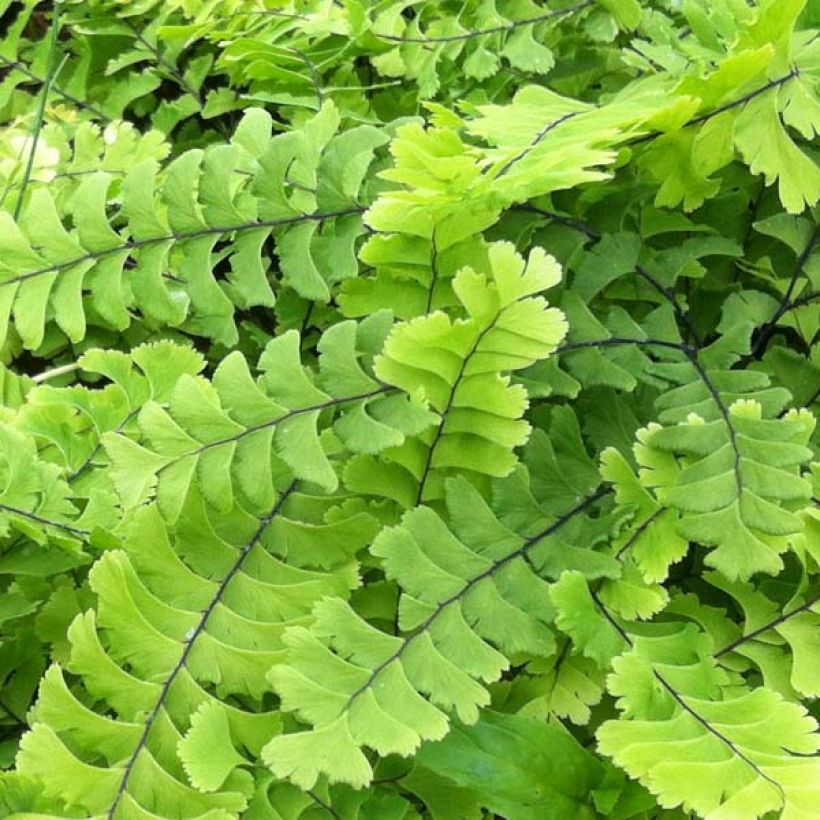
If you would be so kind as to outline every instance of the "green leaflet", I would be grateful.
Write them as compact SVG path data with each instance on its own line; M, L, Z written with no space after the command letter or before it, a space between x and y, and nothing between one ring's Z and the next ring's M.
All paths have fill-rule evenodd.
M748 105L738 119L735 129L735 139L738 147L753 173L762 173L768 184L778 178L780 198L789 213L801 213L806 205L811 206L817 203L817 189L820 184L820 170L793 142L779 119L775 95L770 95L768 99L762 96ZM812 132L820 126L820 119L815 119L807 126Z

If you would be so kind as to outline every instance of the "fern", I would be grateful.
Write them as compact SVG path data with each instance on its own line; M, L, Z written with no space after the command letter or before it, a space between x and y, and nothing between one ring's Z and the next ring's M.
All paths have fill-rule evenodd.
M753 818L807 820L819 816L817 698L820 688L820 467L815 416L820 400L818 9L803 0L635 0L295 2L73 0L51 6L0 3L0 506L0 816L13 817L464 820Z
M323 352L316 384L299 360L299 335L291 331L270 342L258 363L263 375L256 385L243 357L237 353L226 358L215 371L212 384L192 377L178 379L166 410L151 401L142 405L138 420L141 433L150 446L144 447L121 433L106 434L104 442L112 463L112 478L126 507L139 505L157 489L161 508L169 519L176 519L195 474L209 502L226 512L234 505L234 486L243 499L256 508L269 506L274 495L275 455L299 478L335 491L338 475L323 448L321 414L334 408L347 408L333 426L339 439L355 452L378 452L429 426L433 418L421 402L399 394L367 373L358 362L356 325L352 322L335 325L319 343ZM384 315L358 329L362 336L385 329Z
M669 806L679 805L704 815L717 810L738 812L754 817L780 809L785 817L812 813L816 798L817 762L805 757L816 751L816 723L799 707L787 703L764 687L734 696L726 691L728 682L702 650L698 636L684 630L662 638L637 638L633 649L615 662L610 688L619 698L619 707L629 719L603 724L598 733L601 750L615 759L629 773L642 779ZM682 786L681 769L697 776L690 787ZM646 697L646 685L659 684L655 697ZM653 665L662 663L665 671L659 675ZM659 734L655 722L663 722L664 731ZM753 739L748 731L754 725Z

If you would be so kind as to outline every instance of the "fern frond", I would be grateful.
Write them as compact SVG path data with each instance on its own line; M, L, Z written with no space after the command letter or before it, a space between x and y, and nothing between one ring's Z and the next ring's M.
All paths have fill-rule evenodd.
M41 345L47 322L53 320L72 342L84 338L88 308L103 325L121 331L131 325L131 311L137 307L149 324L186 325L191 331L231 345L237 338L233 317L236 307L273 306L275 299L261 255L262 244L273 234L276 238L284 284L306 298L328 301L334 283L358 273L354 245L362 231L360 185L375 148L386 138L369 125L334 137L340 119L330 104L300 129L270 140L271 120L263 111L250 111L238 128L232 144L188 151L161 170L153 158L133 166L122 180L121 209L113 225L124 220L125 235L113 226L106 210L112 194L112 175L101 171L84 178L69 204L76 230L67 231L51 195L42 188L35 189L18 225L9 215L0 213L0 265L4 271L0 287L3 308L2 339L8 332L9 318L28 349ZM223 287L212 271L220 256L214 249L220 240L230 241L230 273ZM317 226L329 220L333 233L317 233ZM82 292L90 290L90 306Z
M345 409L331 424L339 440L354 452L376 452L401 443L406 435L415 435L430 425L434 417L421 402L400 394L375 378L358 362L369 332L383 338L390 319L382 314L359 326L352 322L338 324L322 338L319 370L316 375L301 365L298 333L291 331L270 341L259 361L262 376L255 382L244 358L238 351L223 359L210 382L183 374L171 391L167 410L154 401L144 403L137 417L143 445L120 433L107 433L102 440L112 461L112 478L126 507L137 506L156 492L164 515L174 521L194 479L216 509L229 510L237 493L256 509L269 506L274 493L275 455L299 478L334 490L338 483L336 472L324 450L322 412Z
M345 470L345 484L354 491L388 496L405 507L442 497L443 480L454 468L477 478L508 475L515 463L513 449L526 441L530 428L521 418L527 406L526 392L519 386L511 386L507 375L551 354L562 338L566 328L561 314L536 294L557 283L559 267L542 252L533 251L526 264L510 245L498 243L489 247L489 275L465 267L456 275L452 286L468 316L452 321L441 311L397 325L387 339L383 353L375 361L375 372L382 381L399 387L412 395L421 392L439 415L438 423L420 439L410 440L404 447L387 449L381 463L366 457L353 459Z
M820 286L816 136L820 133L818 9L800 0L380 0L375 4L326 0L0 0L0 467L0 771L0 816L246 820L567 820L571 817L623 820L816 820L820 803L820 740L813 701L820 693L820 443L813 413L820 405Z
M762 687L751 691L733 691L726 676L708 656L709 648L695 628L690 626L662 637L635 637L631 651L614 661L609 689L617 698L622 717L605 723L597 732L599 746L632 776L640 779L665 805L698 812L701 816L743 816L754 818L779 810L784 818L810 817L817 805L818 761L811 757L817 750L816 725L802 707L785 702L775 693Z
M107 552L94 566L89 579L98 601L95 609L78 616L69 629L71 649L66 668L82 682L82 697L67 687L62 669L54 665L45 676L32 717L32 730L22 741L17 767L22 774L49 780L43 792L96 816L133 812L172 816L182 809L199 817L218 809L232 816L246 807L252 783L246 768L263 745L282 726L279 714L263 709L266 671L282 657L284 626L309 622L312 603L325 595L344 595L359 582L349 556L330 571L292 568L269 550L277 542L272 529L287 511L294 485L280 493L271 512L260 520L238 510L221 517L207 512L193 494L174 531L168 528L154 505L141 508L132 518L121 550ZM206 770L200 763L204 737L235 744ZM56 767L59 777L47 776Z
M462 722L473 723L490 700L484 685L497 679L509 665L508 654L522 652L548 657L555 651L548 586L536 572L556 576L583 551L585 570L594 577L617 574L617 563L593 552L572 547L563 550L551 537L599 498L592 496L530 537L522 537L499 522L474 488L464 478L450 482L447 496L453 531L427 506L408 511L399 526L382 530L370 551L382 559L386 576L397 581L402 591L399 610L403 638L379 632L338 598L319 602L314 611L316 622L312 629L294 628L284 635L289 648L287 663L272 670L269 676L286 709L314 726L313 730L274 738L264 751L264 758L275 774L309 790L321 773L332 781L362 787L371 781L371 766L360 747L371 747L380 755L411 755L423 740L440 740L448 731L450 714L456 713Z
M812 456L807 444L814 428L814 419L805 412L791 411L779 419L765 418L762 405L753 401L736 401L727 411L724 404L708 412L706 403L696 405L705 411L705 417L697 414L690 399L698 397L703 386L696 383L668 394L667 418L682 418L676 425L652 427L642 434L638 454L644 483L655 490L659 502L680 512L679 533L688 539L714 548L704 560L730 580L747 579L760 570L775 575L784 567L779 555L789 547L790 537L802 532L802 522L792 509L809 504L811 497L810 483L800 476L800 469ZM679 468L675 456L684 458Z

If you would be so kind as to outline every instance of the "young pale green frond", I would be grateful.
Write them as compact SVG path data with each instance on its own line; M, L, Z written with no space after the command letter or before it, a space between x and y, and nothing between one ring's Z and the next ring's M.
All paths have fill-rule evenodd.
M463 268L453 280L453 288L467 316L451 320L443 311L397 324L387 338L382 354L375 360L375 373L382 382L397 386L411 395L422 394L439 416L436 425L402 447L386 450L380 462L368 457L353 459L345 470L345 484L354 491L386 496L405 507L442 497L444 478L455 471L477 478L507 475L515 465L514 448L526 442L530 428L522 417L528 405L526 391L519 385L510 385L510 374L546 357L557 347L567 328L560 310L549 308L540 293L558 282L560 271L556 263L539 249L534 250L526 263L508 243L495 243L488 248L489 274Z
M762 687L752 690L734 689L709 656L711 645L692 625L661 637L636 637L631 651L614 661L608 688L617 698L622 717L605 722L597 732L599 749L658 796L662 806L679 807L707 818L749 817L756 818L777 811L784 820L805 820L815 815L820 793L820 762L813 756L818 747L815 721L798 705L788 703L771 690Z
M610 482L615 492L616 506L612 516L616 518L617 526L609 542L613 556L621 562L622 572L618 578L605 580L595 589L599 599L610 611L627 620L648 619L662 611L670 600L665 584L673 568L688 554L689 543L679 532L682 515L674 508L662 505L647 487L643 485L624 455L613 448L608 448L601 455L601 477ZM603 666L608 668L609 657Z
M503 209L527 199L607 177L598 167L610 165L617 155L611 148L621 142L640 115L633 103L614 115L536 86L518 93L511 106L479 106L477 116L456 124L490 147L470 145L453 124L454 115L442 119L444 124L426 129L415 123L402 126L389 146L395 163L380 176L402 186L382 192L367 212L365 222L381 234L368 241L361 260L376 267L376 276L343 285L340 303L345 314L355 316L386 306L402 317L428 312L431 306L446 305L452 300L450 280L458 262L475 266L481 259L481 232L497 222Z
M464 266L483 271L488 267L487 244L478 233L448 245L440 241L437 222L429 239L426 235L374 233L359 251L359 259L364 265L373 269L373 274L348 280L342 283L338 300L342 313L347 316L356 317L369 315L377 310L390 309L397 318L405 320L424 315L432 309L447 309L458 305L458 299L453 290L453 278Z
M618 573L617 562L579 547L564 549L554 535L592 503L589 498L561 517L549 517L547 526L527 538L504 526L465 478L448 483L448 501L452 531L432 509L420 506L406 513L399 526L383 529L370 549L381 560L386 575L400 586L399 625L405 636L394 636L378 631L341 600L325 600L316 605L314 627L289 629L284 638L289 647L288 662L273 669L269 677L286 710L314 726L312 730L273 738L263 755L275 774L309 790L322 773L333 782L345 782L360 788L370 782L373 771L361 747L367 746L381 755L412 755L423 740L438 740L447 735L451 713L466 723L474 723L490 698L485 686L499 678L517 652L547 658L555 652L549 586L538 573L554 577L586 553L585 572L595 578Z
M246 807L254 786L247 767L281 725L281 717L263 707L267 671L283 657L282 633L286 626L309 623L313 602L326 596L344 596L359 582L348 552L330 571L294 567L272 554L271 545L281 549L280 517L287 521L293 485L280 495L272 512L260 520L236 510L221 517L209 512L192 496L174 531L169 530L154 504L135 512L121 550L107 552L93 567L89 580L97 598L96 608L77 617L69 629L70 653L66 668L82 682L81 692L72 691L60 666L53 666L45 675L32 716L32 729L22 740L17 770L44 783L44 794L95 816L175 816L183 807L187 816L235 816ZM327 536L320 528L313 535L319 543Z

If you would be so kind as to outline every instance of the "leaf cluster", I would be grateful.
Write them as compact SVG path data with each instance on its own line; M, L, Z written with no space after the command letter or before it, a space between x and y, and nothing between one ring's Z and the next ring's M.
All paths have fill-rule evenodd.
M816 415L820 402L820 169L820 14L813 0L553 0L345 0L4 1L0 6L0 354L0 817L414 820L820 819L820 457Z

